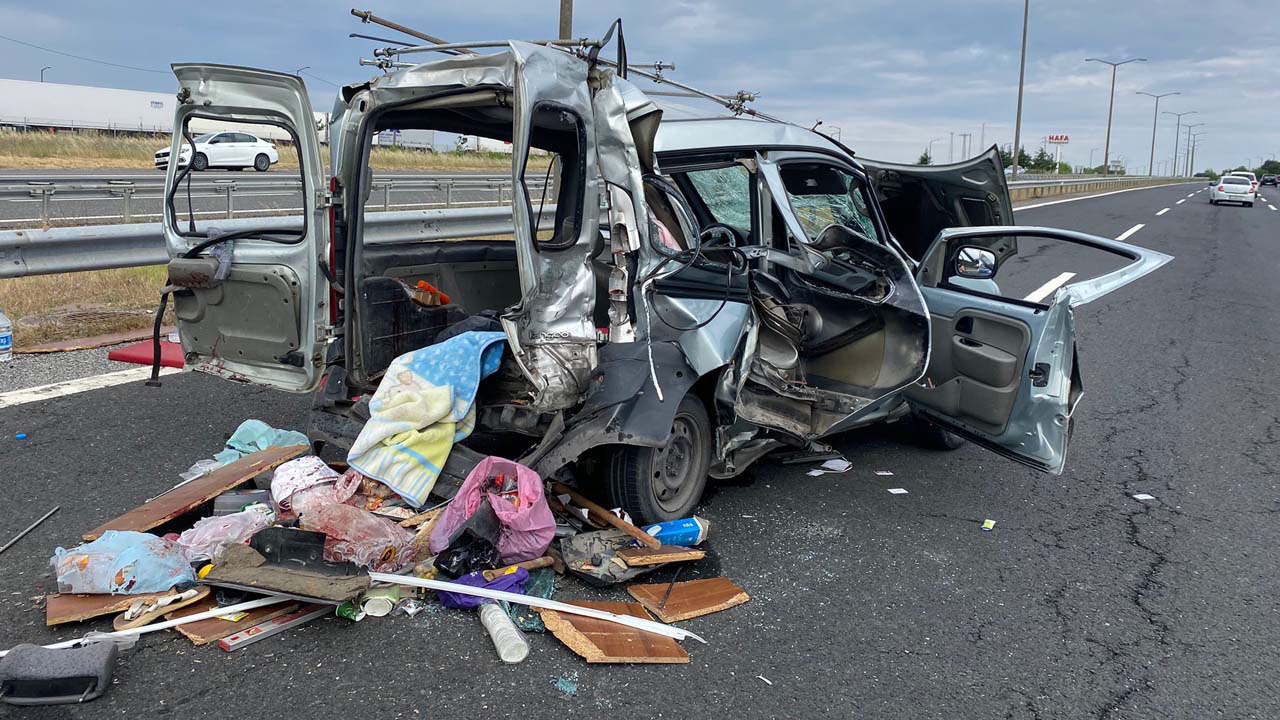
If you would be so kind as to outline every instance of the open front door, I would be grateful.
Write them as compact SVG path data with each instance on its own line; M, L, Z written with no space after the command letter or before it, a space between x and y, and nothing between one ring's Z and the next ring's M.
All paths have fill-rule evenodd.
M226 188L226 207L208 205L209 188L192 187L191 162L169 163L162 225L171 259L169 273L178 327L188 367L235 380L263 384L298 393L315 389L321 376L329 296L319 267L329 245L328 200L315 120L303 82L298 77L265 70L215 65L173 65L180 89L171 158L196 152L194 140L202 131L232 129L277 140L283 158L295 154L299 170L281 171L281 180L297 180L296 199L283 207L300 208L300 217L236 217L231 200L233 191Z
M916 412L973 441L1028 466L1056 474L1063 470L1074 410L1082 392L1073 324L1073 309L1146 275L1173 258L1167 255L1124 243L1069 231L1030 227L999 226L943 230L927 252L916 276L929 309L932 332L931 354L925 378L905 393ZM1005 277L996 253L1014 241L1037 247L1027 258L1006 260L1011 277ZM1026 273L1034 281L1018 277L1019 265L1039 265L1038 271ZM973 289L972 281L984 281L993 289L991 293ZM1082 273L1091 276L1081 282L1065 284Z

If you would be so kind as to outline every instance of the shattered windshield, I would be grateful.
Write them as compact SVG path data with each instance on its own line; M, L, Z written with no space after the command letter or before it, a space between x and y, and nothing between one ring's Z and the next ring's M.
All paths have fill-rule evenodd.
M781 166L779 170L791 205L803 229L810 239L815 239L828 226L834 224L843 225L856 230L873 239L881 239L872 219L862 183L851 174L835 166L817 163L790 163Z
M703 203L716 222L727 224L742 232L743 236L749 236L751 231L750 186L750 175L745 167L737 164L718 168L691 171L686 174Z

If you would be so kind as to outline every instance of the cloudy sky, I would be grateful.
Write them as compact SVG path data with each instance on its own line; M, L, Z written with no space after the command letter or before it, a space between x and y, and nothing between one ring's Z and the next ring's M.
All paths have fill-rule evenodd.
M1012 142L1022 15L1022 0L646 0L578 0L574 35L601 35L612 18L622 15L631 61L676 63L674 78L720 94L743 89L759 92L758 108L806 126L820 119L862 155L890 160L913 161L932 139L935 159L961 158L960 133L972 133L971 147ZM1071 135L1062 157L1073 164L1101 163L1111 69L1084 58L1148 58L1119 68L1111 157L1123 157L1131 172L1146 172L1151 145L1153 100L1134 92L1181 92L1160 102L1162 111L1195 111L1183 123L1202 123L1196 168L1253 164L1280 151L1280 9L1270 0L1032 0L1022 143L1033 152L1050 132ZM93 0L66 0L56 3L0 2L0 65L0 76L34 80L46 64L48 81L160 91L175 89L166 65L176 61L209 61L292 71L302 66L317 108L328 109L336 85L367 79L371 71L356 64L377 43L347 38L351 32L394 37L390 30L360 23L348 14L350 3L257 1L104 3ZM555 35L559 0L485 0L437 2L382 0L361 8L448 39L537 39ZM1162 114L1155 145L1157 171L1174 156L1175 118ZM126 67L98 64L20 45L13 39Z

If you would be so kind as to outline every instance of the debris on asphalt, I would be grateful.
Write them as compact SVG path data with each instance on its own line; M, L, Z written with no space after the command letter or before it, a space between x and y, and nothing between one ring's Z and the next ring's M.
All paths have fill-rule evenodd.
M15 536L11 540L0 547L0 553L4 552L14 545L25 536L31 532L59 510L61 506L56 506L49 511Z
M575 695L578 689L578 674L574 672L554 679L553 683L558 690L570 696Z
M1154 500L1156 498L1150 494L1144 493L1140 493L1133 495L1133 498L1140 501Z
M7 704L31 706L88 702L102 695L112 683L118 652L117 644L109 642L90 644L80 648L50 649L28 644L15 646L0 662L0 696Z
M120 653L140 635L171 628L198 646L216 643L227 653L331 614L349 621L409 622L429 606L475 610L502 663L522 662L534 649L524 633L548 633L590 663L689 663L691 658L678 641L700 636L665 623L694 618L748 601L746 592L723 577L629 587L639 604L585 600L582 591L617 584L669 564L703 561L710 523L698 515L639 527L622 510L609 510L560 480L575 481L570 473L546 483L532 469L502 457L481 457L432 503L413 503L386 485L340 463L323 461L302 444L274 445L273 441L297 439L294 433L253 421L240 425L230 462L200 461L177 486L83 535L85 542L70 549L58 548L52 560L60 593L48 596L44 611L48 627L112 615L115 633L92 633L49 648L107 647ZM582 581L558 588L557 575L567 573ZM568 694L576 693L576 676L556 685ZM570 603L551 599L567 590Z
M897 495L904 494L908 494L908 490L901 488L891 488L887 490L889 493Z
M660 542L650 547L658 548L662 545L668 545L692 547L700 544L705 541L709 533L710 523L697 515L692 517L669 521L648 526L644 530Z
M661 621L671 623L702 616L740 605L750 600L749 594L723 576L668 584L629 585L627 592Z
M809 470L805 475L815 477L827 474L840 473L844 473L852 468L852 463L842 456L826 460L817 468Z
M895 474L891 471L887 470L878 470L874 472L876 476L892 476Z
M996 521L989 519L985 519L982 524L981 527L982 530L988 532L994 529L996 525Z
M757 678L761 680L767 684L768 685L772 686L773 682L769 680L769 679L762 675L758 675Z
M25 440L29 437L27 433L15 433L15 439L20 441Z

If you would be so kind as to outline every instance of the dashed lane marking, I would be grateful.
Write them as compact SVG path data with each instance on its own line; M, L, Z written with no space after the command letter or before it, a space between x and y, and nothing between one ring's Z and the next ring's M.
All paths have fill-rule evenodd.
M1032 302L1040 302L1053 293L1060 287L1076 275L1076 273L1068 272L1063 272L1047 282L1025 297L1023 301Z
M1177 201L1175 204L1181 204L1185 202L1185 198Z
M0 395L0 408L6 408L33 402L61 397L146 379L150 377L151 367L139 367L126 370L7 392ZM170 375L183 371L176 368L163 367L160 371L160 375Z
M1156 217L1161 216L1166 213L1171 209L1167 207L1165 207L1156 213Z
M1121 234L1115 239L1118 241L1124 241L1146 225L1142 223L1138 223Z

